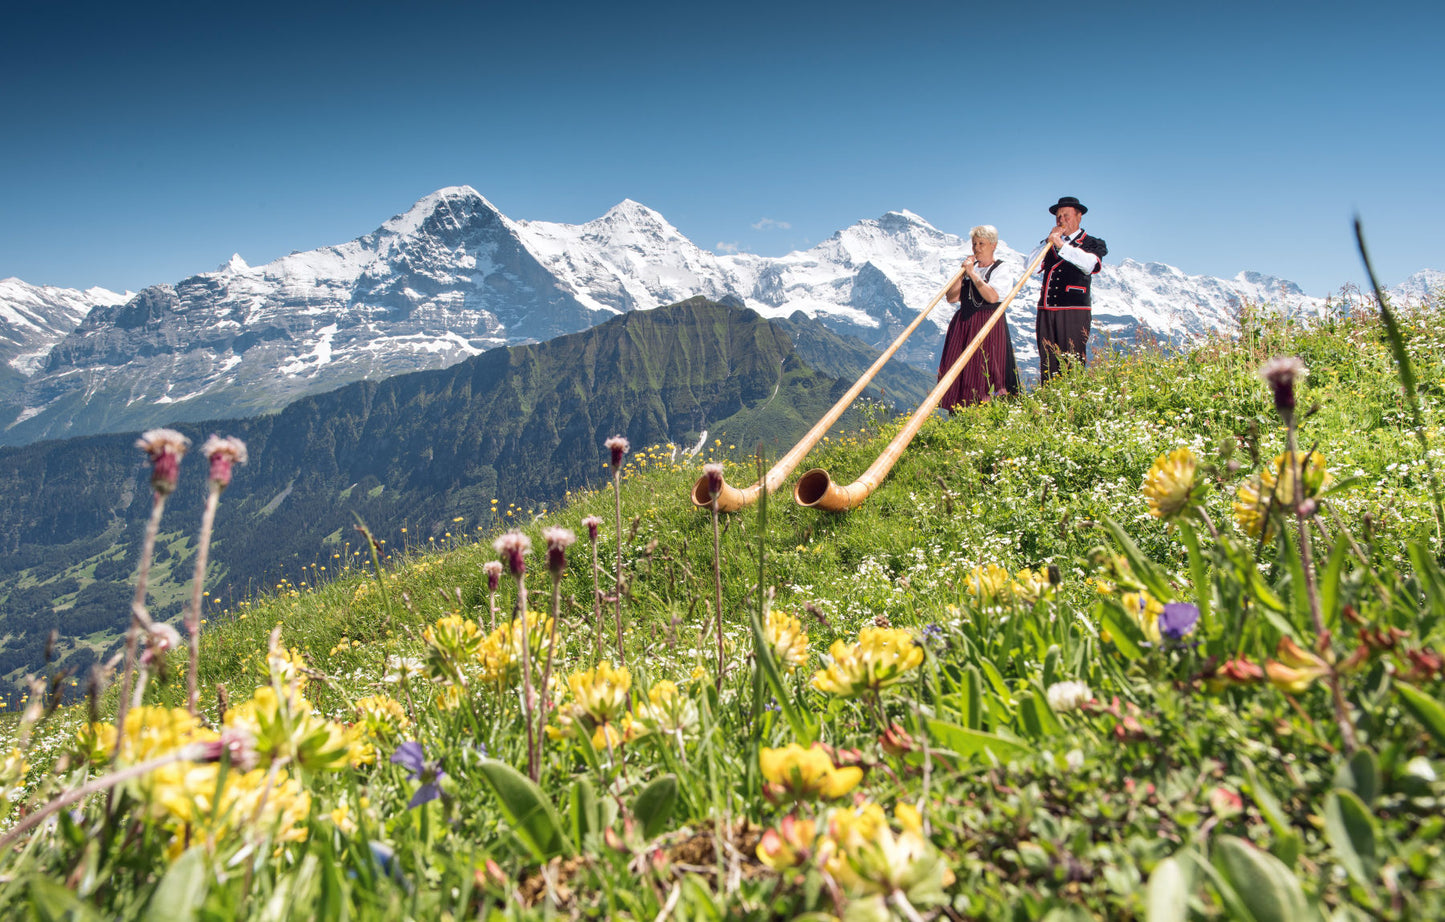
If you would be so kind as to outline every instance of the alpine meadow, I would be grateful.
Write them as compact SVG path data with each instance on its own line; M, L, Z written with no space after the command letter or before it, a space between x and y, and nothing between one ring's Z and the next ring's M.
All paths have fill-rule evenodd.
M1356 297L1308 320L1246 303L1233 335L1213 334L1184 349L1098 350L1091 363L1020 395L930 419L865 504L845 514L799 507L785 486L735 514L716 510L720 484L752 484L788 445L759 447L759 427L690 447L608 437L583 450L593 474L544 511L508 517L502 478L461 505L417 506L440 518L382 541L360 515L345 525L346 552L249 598L214 605L202 589L236 490L250 473L240 441L152 430L141 441L152 467L147 528L139 530L125 644L83 673L39 672L5 720L0 780L0 914L13 919L626 919L1407 920L1445 917L1445 552L1444 517L1445 297L1411 304ZM873 402L824 440L805 461L846 482L866 469L905 421ZM153 570L155 535L186 531L186 565ZM251 542L290 542L263 516L246 517ZM160 595L186 602L177 627L149 613ZM720 323L704 304L681 313Z

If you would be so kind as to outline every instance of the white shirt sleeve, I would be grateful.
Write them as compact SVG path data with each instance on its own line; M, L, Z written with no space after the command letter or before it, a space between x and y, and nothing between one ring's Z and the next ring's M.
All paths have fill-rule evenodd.
M1101 268L1098 257L1070 243L1065 243L1060 249L1060 256L1083 271L1092 274L1096 268Z
M1009 294L1018 280L1019 272L1009 261L1001 260L989 278L988 285L994 289L1000 304Z

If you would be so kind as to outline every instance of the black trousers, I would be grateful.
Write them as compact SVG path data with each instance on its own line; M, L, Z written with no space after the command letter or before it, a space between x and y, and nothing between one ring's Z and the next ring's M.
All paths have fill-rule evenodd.
M1043 382L1060 373L1062 367L1061 356L1072 356L1073 361L1082 366L1087 363L1087 345L1090 333L1092 313L1091 308L1075 309L1039 309L1037 313L1036 331L1040 360L1040 375Z

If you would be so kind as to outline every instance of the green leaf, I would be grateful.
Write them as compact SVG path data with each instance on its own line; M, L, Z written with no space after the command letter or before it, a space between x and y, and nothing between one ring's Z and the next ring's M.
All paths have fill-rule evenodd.
M1177 523L1187 550L1192 582L1194 587L1196 604L1199 610L1201 626L1209 623L1212 592L1212 585L1205 559L1201 553L1197 533L1189 522L1181 520Z
M1379 777L1380 773L1374 753L1365 747L1356 751L1349 759L1337 768L1333 786L1353 791L1367 807L1372 805L1378 795L1380 787Z
M674 810L678 797L678 781L675 775L667 774L653 780L639 794L634 806L634 814L642 824L645 838L650 839L661 833L665 828Z
M518 837L537 861L545 861L559 854L573 854L572 843L562 834L562 823L554 807L535 784L509 765L493 759L484 759L479 766L483 777L497 797L503 814Z
M971 729L980 730L983 726L983 707L982 692L984 679L982 674L976 665L970 664L964 669L961 702L962 719L963 725Z
M1171 856L1160 862L1155 868L1149 879L1146 900L1146 922L1186 922L1188 915L1189 880L1181 864Z
M1341 864L1360 885L1372 890L1374 872L1377 865L1377 831L1374 819L1362 801L1351 791L1337 788L1327 796L1325 804L1325 829L1326 837Z
M1440 746L1445 746L1445 707L1438 701L1413 686L1397 682L1395 686L1402 704L1425 728Z
M1337 540L1329 558L1326 569L1319 582L1321 612L1327 626L1335 628L1338 624L1340 594L1339 589L1344 572L1344 567L1349 555L1348 541L1342 538Z
M1018 696L1018 713L1025 731L1030 738L1038 739L1061 732L1063 728L1042 694L1030 692Z
M195 918L197 910L205 899L211 874L206 862L205 847L197 845L187 850L172 864L158 885L147 905L146 918L152 922L188 922Z
M1233 891L1247 917L1255 922L1295 922L1307 918L1308 907L1302 888L1292 872L1275 857L1236 837L1224 836L1215 844L1213 858L1215 866Z
M1114 599L1099 600L1095 607L1095 613L1103 630L1107 631L1112 642L1121 655L1129 659L1139 659L1145 654L1142 644L1146 641L1136 621L1127 615Z
M600 813L595 790L589 779L585 776L578 779L571 788L568 822L572 840L579 852L585 850L585 841L588 834L600 831Z
M71 890L58 881L37 875L30 877L27 883L31 917L39 922L77 922L81 920L98 920L104 918Z
M1058 680L1059 664L1061 653L1060 647L1056 644L1048 647L1044 660L1043 671L1043 684L1046 688Z
M1245 772L1249 787L1248 792L1271 828L1277 840L1270 850L1289 867L1293 867L1302 846L1301 836L1291 825L1288 817L1271 791L1264 785L1252 763L1244 758Z
M1415 572L1424 591L1429 599L1431 609L1440 613L1445 613L1445 576L1436 562L1428 545L1422 541L1410 543L1408 551Z
M1123 529L1108 516L1104 516L1103 521L1128 561L1132 572L1147 589L1152 596L1162 604L1174 600L1174 594L1163 571L1148 558L1142 552Z
M990 750L1001 762L1031 752L1031 747L1021 741L933 719L927 719L925 723L931 738L942 747L962 757L969 758Z

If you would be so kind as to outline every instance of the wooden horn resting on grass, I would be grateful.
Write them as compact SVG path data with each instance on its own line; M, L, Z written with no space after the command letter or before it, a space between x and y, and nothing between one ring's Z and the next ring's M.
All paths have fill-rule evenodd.
M867 470L853 484L843 487L833 483L827 471L820 468L811 469L801 477L794 489L794 499L800 505L819 508L832 512L844 512L861 505L890 471L908 445L937 407L943 396L981 345L984 339L1004 314L1007 308L1041 263L1047 250L1046 246L1031 262L1015 286L917 409L904 427Z
M939 291L929 303L873 364L799 442L775 463L762 480L745 489L739 489L725 483L717 497L717 507L720 512L736 512L756 502L764 488L772 494L832 426L854 400L941 300L952 285L962 277L961 269ZM712 501L706 474L697 480L691 492L692 500L697 507L710 508Z

